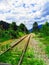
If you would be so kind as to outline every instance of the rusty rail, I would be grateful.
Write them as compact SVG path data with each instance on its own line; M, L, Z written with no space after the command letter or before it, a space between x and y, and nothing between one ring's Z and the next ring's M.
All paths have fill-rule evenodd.
M2 55L13 48L26 38L28 35L25 36L19 40L20 41L15 42L15 44L2 53L0 55Z
M21 56L19 61L18 64L19 65L21 65L23 58L28 46L30 40L31 34L28 39L27 44L25 46Z

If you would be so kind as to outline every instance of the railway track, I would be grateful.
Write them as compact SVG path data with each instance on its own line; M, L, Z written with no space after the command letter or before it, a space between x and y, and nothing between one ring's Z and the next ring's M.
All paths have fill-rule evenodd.
M10 47L5 51L0 54L0 56L7 52L13 48L26 38L28 35L27 35L23 37L16 42L12 45L10 46L12 47Z
M26 45L24 47L22 54L18 63L18 65L21 65L23 58L28 46L30 40L31 34L28 38Z
M15 65L21 65L24 57L24 55L26 51L30 40L31 34L25 36L22 38L18 40L20 41L18 41L11 46L11 47L2 53L1 52L0 56L12 49L17 45L21 43L19 42L21 42L26 38L27 38L26 43L24 41L25 44L22 52L19 59L18 64ZM7 63L3 63L3 65L5 64Z

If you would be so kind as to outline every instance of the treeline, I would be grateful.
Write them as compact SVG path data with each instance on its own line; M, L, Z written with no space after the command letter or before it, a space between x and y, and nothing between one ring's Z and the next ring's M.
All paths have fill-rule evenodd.
M8 39L12 39L17 38L21 36L23 36L23 35L28 33L28 31L25 25L21 23L18 27L16 24L16 22L13 22L10 24L3 21L0 21L0 42L2 38L4 40Z
M40 33L40 36L49 36L49 23L47 21L46 23L41 25L41 27L37 25L39 24L36 22L34 22L33 27L33 32L38 33Z

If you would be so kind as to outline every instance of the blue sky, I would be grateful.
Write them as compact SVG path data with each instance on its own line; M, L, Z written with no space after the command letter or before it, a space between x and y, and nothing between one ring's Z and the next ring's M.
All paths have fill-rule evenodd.
M28 29L31 29L33 24L35 21L38 22L39 25L45 23L45 21L48 21L49 23L49 0L0 0L0 20L2 20L6 21L10 23L13 21L15 21L18 26L20 23L24 23Z

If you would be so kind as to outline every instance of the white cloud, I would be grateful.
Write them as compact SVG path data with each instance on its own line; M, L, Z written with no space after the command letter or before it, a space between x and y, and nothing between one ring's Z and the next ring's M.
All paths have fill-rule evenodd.
M16 21L16 23L19 25L20 23L24 23L24 21L27 21L25 22L26 24L25 24L29 30L31 28L34 21L38 21L39 24L42 22L43 23L43 22L42 22L45 19L45 17L42 17L43 11L45 7L46 2L49 2L49 0L0 0L0 20L4 20L8 22L11 22L11 21ZM47 16L46 17L48 19L49 18L49 15ZM38 20L35 20L36 17ZM39 20L38 18L40 18ZM39 22L40 20L41 22ZM46 5L47 6L47 5ZM45 11L44 12L45 12ZM42 20L42 21L41 20Z

